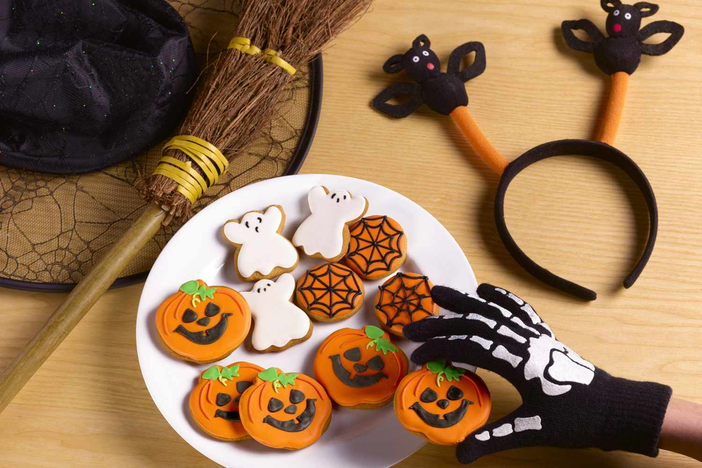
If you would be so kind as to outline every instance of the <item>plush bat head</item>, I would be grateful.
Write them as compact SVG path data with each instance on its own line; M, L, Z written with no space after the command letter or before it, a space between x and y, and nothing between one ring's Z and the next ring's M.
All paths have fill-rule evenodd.
M387 60L383 67L384 71L388 73L398 73L403 70L407 72L408 77L420 84L430 78L441 75L439 58L430 48L430 40L424 35L420 35L413 41L412 46L406 53L396 55Z
M633 5L628 5L622 4L620 0L601 0L601 6L608 14L606 25L607 34L611 37L635 37L640 30L642 18L648 17L654 15L659 9L658 5L646 2L640 2Z

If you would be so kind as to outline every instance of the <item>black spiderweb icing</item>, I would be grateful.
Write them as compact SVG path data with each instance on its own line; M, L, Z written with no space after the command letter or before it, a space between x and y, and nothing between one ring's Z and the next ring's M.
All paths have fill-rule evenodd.
M298 290L301 293L309 293L314 299L310 302L305 294L299 294L306 309L311 312L316 312L330 318L346 313L355 309L355 302L362 293L362 286L357 276L352 271L337 265L326 264L308 271L305 275Z
M400 248L400 241L404 235L403 231L392 226L388 220L388 216L375 216L362 219L351 227L351 247L347 255L347 260L356 266L364 277L378 271L386 271L393 270L393 263L402 257L403 253ZM370 239L363 239L364 235Z
M400 272L391 279L379 287L379 298L376 308L381 315L385 317L385 327L390 328L396 325L404 325L405 323L397 321L405 313L409 319L409 324L424 318L435 315L433 311L424 308L425 299L431 299L427 282L427 276L409 275ZM427 292L427 294L416 292L420 288L424 288ZM409 282L416 283L410 287ZM396 288L395 292L391 291Z

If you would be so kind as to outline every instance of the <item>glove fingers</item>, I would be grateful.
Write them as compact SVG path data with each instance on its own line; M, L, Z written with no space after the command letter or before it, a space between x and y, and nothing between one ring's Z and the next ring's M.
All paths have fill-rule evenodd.
M455 289L443 286L434 286L431 291L433 301L442 308L455 313L464 314L474 312L479 312L486 309L486 301L477 296L462 292Z
M450 313L445 315L430 317L424 319L417 322L406 325L403 329L404 336L413 341L421 342L440 336L463 335L478 335L496 341L502 341L502 337L495 334L497 330L503 329L504 325L497 321L485 316L480 313L470 312L472 313L462 314Z
M504 344L498 344L491 340L479 336L453 335L452 336L435 338L428 341L415 350L410 357L412 361L420 365L439 359L444 359L448 361L465 363L494 372L506 379L515 385L517 374L515 369L523 361L523 357L517 355L515 349L510 349Z
M458 460L465 464L471 463L484 456L511 449L534 446L544 445L547 436L543 433L542 418L534 411L529 411L521 407L509 415L476 431L457 446L456 453Z
M514 294L504 289L485 283L479 286L477 291L479 296L487 301L505 309L511 312L517 317L526 325L532 327L538 324L538 334L547 334L553 337L553 333L536 312L528 303Z

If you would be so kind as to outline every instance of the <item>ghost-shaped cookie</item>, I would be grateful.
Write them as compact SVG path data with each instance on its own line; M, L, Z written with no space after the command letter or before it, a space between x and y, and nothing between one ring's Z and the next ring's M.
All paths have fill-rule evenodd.
M258 211L247 212L240 220L228 220L223 227L223 234L228 241L236 247L235 260L236 269L240 277L247 281L254 281L271 278L294 270L299 260L299 255L290 241L281 235L285 221L285 214L282 207L275 205L270 205L264 212Z
M286 273L280 276L277 281L266 279L256 282L251 291L241 293L249 305L255 323L251 340L252 347L260 352L281 351L293 345L304 341L311 336L312 324L308 316L299 308L292 303L291 299L295 289L295 280L291 274Z
M308 194L308 201L311 213L298 228L293 237L293 243L296 247L300 247L309 256L322 258L330 262L337 262L346 254L349 244L349 225L362 217L367 210L368 202L364 197L358 196L354 197L347 190L330 190L322 186L314 186Z

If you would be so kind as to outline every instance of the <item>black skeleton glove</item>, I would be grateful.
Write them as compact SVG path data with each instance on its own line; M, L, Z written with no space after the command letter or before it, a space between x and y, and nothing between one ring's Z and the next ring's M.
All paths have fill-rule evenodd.
M552 331L526 302L505 290L483 283L478 289L478 297L462 293L451 288L436 286L432 289L432 297L437 304L454 313L425 319L404 327L405 336L414 341L427 341L412 354L412 360L419 364L442 358L450 361L468 363L497 373L509 381L520 392L523 405L509 415L476 431L457 447L457 458L463 463L470 463L485 455L519 447L548 446L571 448L595 447L604 450L622 450L652 456L658 455L658 442L663 421L672 391L670 387L650 382L638 382L614 377L593 365L556 339Z

